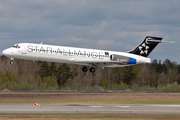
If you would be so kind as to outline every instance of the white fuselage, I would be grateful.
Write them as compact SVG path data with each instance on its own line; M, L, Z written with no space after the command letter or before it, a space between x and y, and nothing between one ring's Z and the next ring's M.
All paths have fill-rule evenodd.
M72 47L58 46L41 44L25 43L19 43L14 46L3 51L3 55L4 55L11 58L22 59L28 60L43 61L53 62L64 63L76 64L83 65L91 66L104 67L121 67L136 64L146 63L150 63L150 59L148 58L133 54L124 52L119 52L103 50L92 49L78 48ZM115 56L120 56L120 57L116 59L111 59ZM15 46L17 45L18 47Z

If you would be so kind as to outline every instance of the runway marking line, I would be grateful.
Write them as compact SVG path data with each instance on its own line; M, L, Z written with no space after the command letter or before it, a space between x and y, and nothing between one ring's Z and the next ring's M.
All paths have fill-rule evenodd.
M114 106L117 107L128 108L132 106Z
M102 106L88 106L91 107L104 107Z

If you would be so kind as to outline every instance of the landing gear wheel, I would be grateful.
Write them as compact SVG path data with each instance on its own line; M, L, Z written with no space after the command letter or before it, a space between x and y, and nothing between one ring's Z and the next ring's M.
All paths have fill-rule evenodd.
M86 66L85 65L82 69L83 72L87 72L88 70Z
M95 68L92 67L88 70L93 73L95 72Z
M10 61L10 64L13 65L13 61Z

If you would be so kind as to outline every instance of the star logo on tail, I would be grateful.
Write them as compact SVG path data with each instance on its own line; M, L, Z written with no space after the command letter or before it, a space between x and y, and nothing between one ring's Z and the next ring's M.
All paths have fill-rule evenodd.
M146 54L148 54L149 46L146 44L144 43L140 46L139 47L140 53L141 55Z

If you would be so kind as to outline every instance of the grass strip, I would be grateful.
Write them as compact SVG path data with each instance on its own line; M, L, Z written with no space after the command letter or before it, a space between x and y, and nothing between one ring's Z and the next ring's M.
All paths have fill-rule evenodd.
M45 94L43 95L35 94L32 96L26 95L20 94L22 95L11 95L13 96L7 95L0 95L0 104L31 104L35 102L36 102L40 104L178 104L179 106L180 102L180 96L170 95L120 95L122 94L116 95L107 94L103 95L89 95L85 94L80 95L76 94L77 95L65 94L57 95Z

